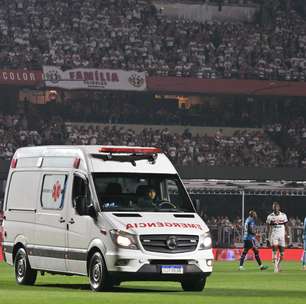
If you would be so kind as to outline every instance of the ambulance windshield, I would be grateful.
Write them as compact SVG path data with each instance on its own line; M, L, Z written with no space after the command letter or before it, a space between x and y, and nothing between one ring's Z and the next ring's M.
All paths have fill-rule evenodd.
M106 211L116 211L159 212L195 212L194 208L180 180L177 175L161 174L146 174L124 173L94 173L93 176L95 186L101 210Z

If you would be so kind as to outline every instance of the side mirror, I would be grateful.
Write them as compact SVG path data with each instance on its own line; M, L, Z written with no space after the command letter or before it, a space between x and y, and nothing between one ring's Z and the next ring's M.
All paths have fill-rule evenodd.
M87 215L92 216L90 217L96 218L97 214L96 210L93 204L92 203L88 206L87 207Z

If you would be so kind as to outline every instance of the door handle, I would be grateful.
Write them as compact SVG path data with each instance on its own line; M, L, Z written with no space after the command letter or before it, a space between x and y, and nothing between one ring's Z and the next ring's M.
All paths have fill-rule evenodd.
M75 222L73 218L71 218L69 222L70 224L74 224Z
M65 221L65 220L62 216L59 220L60 223L64 223Z

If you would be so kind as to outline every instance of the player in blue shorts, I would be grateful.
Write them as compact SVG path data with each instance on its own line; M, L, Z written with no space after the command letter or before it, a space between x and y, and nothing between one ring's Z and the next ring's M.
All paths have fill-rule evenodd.
M304 251L302 264L303 266L303 270L306 270L306 218L305 216L304 223L303 239L304 241Z
M257 215L255 211L250 209L249 213L249 217L246 219L244 229L244 235L243 239L244 243L244 248L240 258L240 263L239 270L244 270L243 263L244 265L245 258L249 250L252 249L255 255L256 260L260 268L260 270L265 270L269 267L263 265L260 258L259 253L258 247L256 241L256 223Z

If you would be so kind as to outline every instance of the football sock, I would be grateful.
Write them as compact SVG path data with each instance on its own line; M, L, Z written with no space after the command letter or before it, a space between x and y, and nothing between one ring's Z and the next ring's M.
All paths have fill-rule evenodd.
M272 262L274 263L276 260L276 255L277 255L276 251L272 251Z
M243 266L245 258L247 253L244 251L243 252L241 255L240 260L240 266Z
M306 250L304 250L303 260L302 264L304 265L302 266L306 266Z
M255 258L259 266L263 265L262 264L259 254L260 253L256 253L255 256Z

